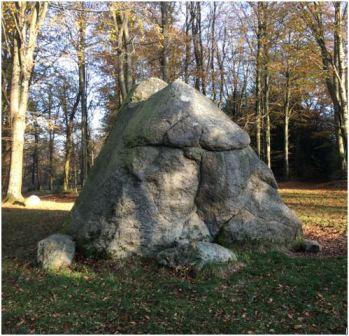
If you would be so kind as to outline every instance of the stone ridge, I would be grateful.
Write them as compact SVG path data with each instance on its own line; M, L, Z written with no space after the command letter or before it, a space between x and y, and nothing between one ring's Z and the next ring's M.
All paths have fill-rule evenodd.
M217 151L222 150L242 149L249 145L250 139L247 133L239 127L209 99L190 86L180 80L177 80L155 94L147 101L142 106L126 128L124 136L124 140L127 146L131 147L143 145L163 145L181 148L186 147L200 147L209 150Z

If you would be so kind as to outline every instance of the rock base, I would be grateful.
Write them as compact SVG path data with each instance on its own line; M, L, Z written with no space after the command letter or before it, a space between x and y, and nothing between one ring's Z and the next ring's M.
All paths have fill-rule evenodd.
M214 265L237 261L237 257L232 251L217 244L206 242L192 242L192 243L181 245L177 247L163 250L157 256L157 261L161 264L173 268L187 268L196 271L200 271L204 266L215 264Z

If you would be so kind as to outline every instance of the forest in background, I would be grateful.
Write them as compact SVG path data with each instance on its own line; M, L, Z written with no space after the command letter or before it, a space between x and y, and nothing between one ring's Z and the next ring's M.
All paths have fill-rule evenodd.
M107 2L2 2L2 193L19 199L22 191L47 189L55 191L78 190L83 184L120 107L134 84L145 78L158 77L168 82L181 78L217 103L230 117L250 134L252 145L258 154L271 168L279 180L297 179L320 180L346 178L347 136L347 3L335 2Z

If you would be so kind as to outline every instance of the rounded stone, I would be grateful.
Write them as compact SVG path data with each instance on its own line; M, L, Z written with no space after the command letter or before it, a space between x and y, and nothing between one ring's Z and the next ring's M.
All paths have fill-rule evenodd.
M70 236L61 234L54 234L44 239L38 243L37 256L38 263L45 269L50 270L56 270L60 268L69 266L71 263L75 253L75 244Z
M41 201L39 197L35 195L33 195L29 196L29 197L25 199L25 206L28 207L34 207L39 205Z
M180 245L178 247L166 249L160 252L157 256L157 261L161 264L173 268L181 267L190 268L199 271L205 266L210 265L214 265L237 261L237 257L232 251L217 244L206 242L194 242L186 244Z

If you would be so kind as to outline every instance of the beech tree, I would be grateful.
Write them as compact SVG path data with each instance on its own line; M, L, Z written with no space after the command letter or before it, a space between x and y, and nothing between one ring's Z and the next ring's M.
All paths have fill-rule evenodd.
M206 75L204 71L204 55L203 48L202 35L201 2L190 2L191 28L191 33L193 45L194 52L194 56L196 65L195 88L201 91L205 96L206 92Z
M257 18L256 37L257 41L256 60L255 95L255 100L256 122L256 143L257 154L260 158L261 156L262 145L261 140L262 119L261 102L261 86L262 64L262 40L265 33L265 26L263 21L264 15L263 16L264 7L261 1L257 4L252 7Z
M167 2L162 2L160 3L161 11L161 27L163 38L161 54L160 58L161 62L162 78L165 82L169 82L169 71L168 66L169 61L168 56L168 34L170 19L169 21L170 11L170 6L171 4Z
M17 202L23 202L22 191L22 187L24 136L26 123L25 121L27 109L30 80L34 64L34 53L39 32L45 18L48 6L48 2L17 2L7 9L11 11L16 30L12 37L14 37L13 44L11 89L10 102L10 114L12 133L11 166L9 176L9 183L6 200L12 203Z
M315 2L307 4L301 3L300 5L303 19L309 27L318 46L320 51L326 85L334 106L334 114L336 129L338 151L341 162L342 175L346 177L347 163L347 116L348 112L347 101L347 68L345 65L344 40L343 31L347 17L347 3L343 5L341 1L330 3ZM334 6L334 18L328 18L330 6ZM332 30L332 48L328 42L328 32ZM326 7L326 12L323 11Z
M77 93L73 93L74 86L70 84L71 81L72 80L64 77L61 80L61 84L58 89L57 97L59 101L63 114L64 127L65 131L65 153L64 170L63 187L63 191L66 192L70 190L71 163L73 151L73 132L74 122L81 97L81 91L79 86Z

